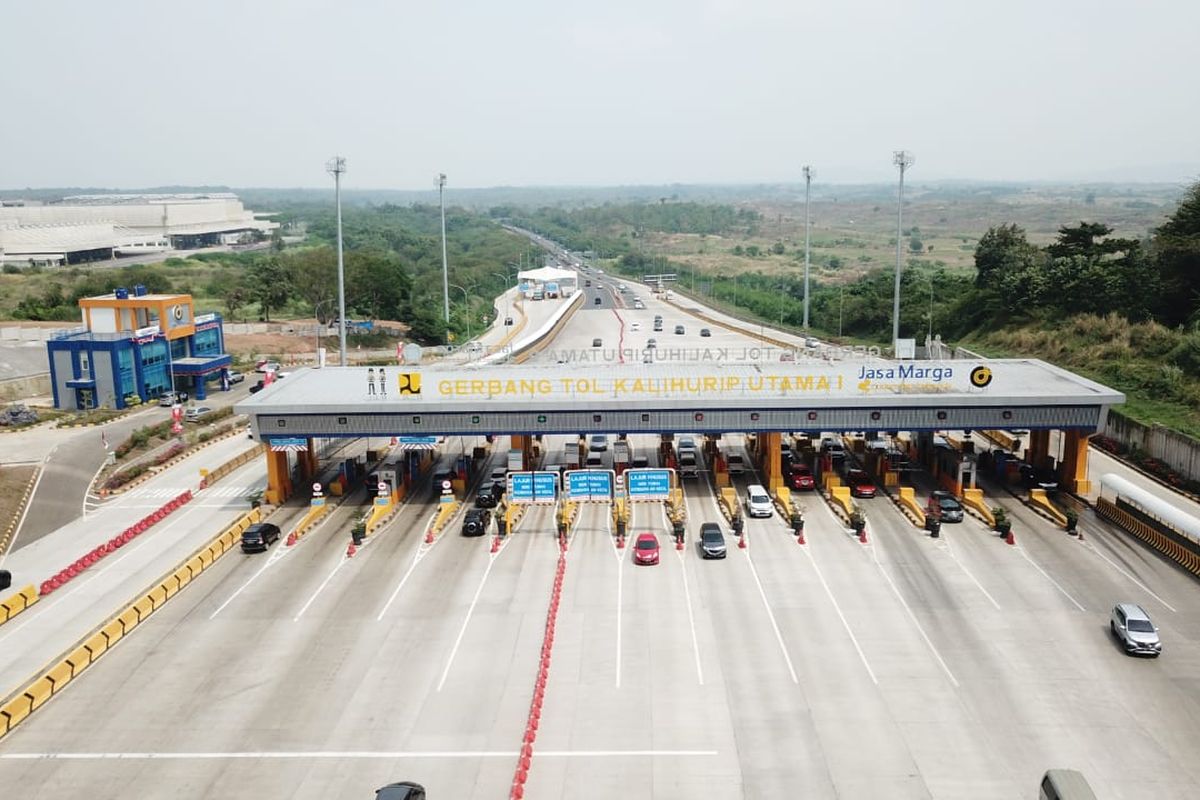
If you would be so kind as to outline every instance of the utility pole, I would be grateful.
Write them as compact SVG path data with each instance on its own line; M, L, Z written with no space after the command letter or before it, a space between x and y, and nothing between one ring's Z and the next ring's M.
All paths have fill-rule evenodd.
M809 327L810 267L810 198L811 182L816 173L811 166L806 165L802 168L806 186L805 197L805 259L804 282L803 327L807 333Z
M444 190L447 176L443 173L439 173L436 180L436 184L438 188L441 212L441 228L442 250L443 276L444 314L444 319L448 327L450 320L449 293L448 270L445 218Z
M340 196L340 177L346 170L346 161L344 157L336 156L326 163L326 170L335 177L336 230L339 318L339 365L343 367L347 366L346 321L342 219Z
M899 167L899 185L897 215L897 243L894 291L893 326L893 350L899 337L901 272L902 266L902 216L904 177L906 169L912 166L914 162L914 157L910 152L902 150L893 152L893 163Z

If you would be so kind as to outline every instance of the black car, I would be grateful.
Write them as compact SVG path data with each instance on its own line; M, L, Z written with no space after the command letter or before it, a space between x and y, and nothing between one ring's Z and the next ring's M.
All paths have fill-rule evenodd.
M711 330L708 328L702 328L700 331L700 337L711 337Z
M419 784L405 781L389 784L376 790L376 800L426 800L426 790Z
M727 554L726 542L719 524L712 522L706 522L701 525L700 534L698 545L701 551L702 557L706 559L712 558L719 559L725 558Z
M597 305L601 305L602 303L602 298L598 296L594 298L594 304Z
M478 508L492 508L496 507L504 493L503 485L498 484L490 484L479 489L475 498L475 506Z
M963 508L959 502L950 492L942 490L935 490L931 494L927 507L927 513L938 518L941 522L952 523L962 523L964 515Z
M462 525L462 535L467 536L482 536L487 532L490 522L491 516L491 512L483 508L474 508L467 511L464 517Z
M271 544L279 539L281 534L279 527L271 523L254 523L242 533L241 548L243 552L248 553L266 551Z
M249 390L250 394L256 393L260 391L264 388L264 381L260 380L251 386Z
M1019 469L1022 482L1026 489L1040 489L1050 492L1056 491L1058 487L1058 478L1053 470L1037 468L1024 462Z

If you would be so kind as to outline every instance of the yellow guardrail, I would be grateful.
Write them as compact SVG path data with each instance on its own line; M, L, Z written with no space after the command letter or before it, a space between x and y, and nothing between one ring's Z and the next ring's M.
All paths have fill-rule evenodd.
M433 534L439 533L457 512L461 506L461 502L456 499L451 502L441 504L430 529Z
M114 617L96 629L58 661L0 705L0 738L4 737L99 658L120 639L127 635L224 554L234 548L247 527L261 518L260 509L253 509L206 545L195 552L154 587L140 596Z
M39 597L36 587L33 585L29 585L0 602L0 625L15 617L37 602Z
M1031 489L1029 493L1030 504L1036 509L1043 511L1059 524L1065 527L1067 524L1067 518L1046 496L1045 490L1041 489Z
M963 493L963 505L978 513L991 528L995 526L995 518L991 510L985 503L982 490L978 488L972 489L965 489Z
M913 487L900 487L898 491L898 500L901 507L911 513L915 521L920 527L924 527L926 520L924 511L915 498Z
M210 487L216 482L230 474L238 468L251 461L262 454L264 445L249 450L210 470L203 477L206 487Z
M1147 523L1133 516L1104 497L1099 497L1095 505L1095 510L1098 515L1114 523L1173 560L1195 575L1200 576L1200 555L1170 538Z

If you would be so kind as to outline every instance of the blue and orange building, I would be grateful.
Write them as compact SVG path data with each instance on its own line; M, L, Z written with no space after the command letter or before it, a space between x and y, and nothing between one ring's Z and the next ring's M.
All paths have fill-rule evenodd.
M150 294L139 284L132 291L120 287L111 294L80 299L83 327L56 335L47 344L54 403L57 408L82 410L99 407L121 408L155 399L168 392L185 391L198 400L206 398L210 382L227 389L231 356L224 351L223 321L219 313L196 315L191 294Z

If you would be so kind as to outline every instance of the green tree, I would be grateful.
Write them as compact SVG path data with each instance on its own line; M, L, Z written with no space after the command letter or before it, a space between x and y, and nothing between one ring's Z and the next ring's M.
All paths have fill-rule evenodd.
M785 247L784 242L778 241L772 245L771 252L777 255L781 255L785 253Z
M269 322L271 310L281 308L291 296L292 288L288 273L277 257L271 256L256 263L247 273L246 282L249 300L259 303L264 320Z
M1200 180L1188 189L1178 209L1154 233L1151 246L1156 267L1161 276L1162 288L1156 307L1161 318L1169 325L1196 319L1198 302L1200 302Z

